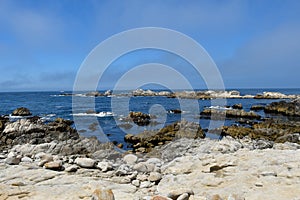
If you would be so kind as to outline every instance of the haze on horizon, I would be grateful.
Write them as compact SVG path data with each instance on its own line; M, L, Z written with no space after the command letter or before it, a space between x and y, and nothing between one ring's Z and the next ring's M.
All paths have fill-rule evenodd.
M217 65L222 76L226 88L300 88L299 76L300 72L300 7L300 1L294 0L281 1L277 0L214 1L142 1L136 0L120 1L105 1L87 0L83 1L61 0L47 0L43 1L25 0L0 0L0 69L1 73L0 86L0 91L30 91L71 90L79 67L86 57L99 43L113 35L129 29L143 27L161 27L175 30L183 33L194 39L205 48ZM107 85L102 85L99 89L109 89L110 81L119 76L134 65L156 61L166 61L177 67L187 67L184 62L167 53L147 50L140 52L134 52L119 59L112 64L111 70L107 72ZM197 84L198 78L190 78L199 87L206 87L201 81ZM193 72L187 72L187 76L193 77Z

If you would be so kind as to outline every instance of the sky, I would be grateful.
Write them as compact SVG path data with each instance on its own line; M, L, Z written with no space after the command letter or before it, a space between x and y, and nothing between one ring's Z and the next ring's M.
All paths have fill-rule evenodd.
M215 62L221 74L226 88L300 88L299 76L300 72L300 1L296 0L244 0L230 1L212 0L204 1L154 0L150 1L136 0L104 0L100 1L92 0L45 0L41 1L29 0L0 0L0 91L49 91L72 90L76 76L82 63L93 49L99 44L108 38L123 31L135 28L150 27L159 27L171 29L182 33L197 41L207 52ZM141 52L134 52L123 56L112 63L100 87L109 89L124 73L138 64L146 64L150 62L166 63L172 67L179 66L185 71L189 71L189 66L179 58L167 52L146 50ZM184 75L197 86L206 88L201 77L192 77L193 72Z

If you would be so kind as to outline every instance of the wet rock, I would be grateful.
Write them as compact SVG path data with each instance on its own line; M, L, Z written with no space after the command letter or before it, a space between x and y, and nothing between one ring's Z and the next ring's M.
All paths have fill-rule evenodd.
M165 144L166 143L175 139L184 138L194 138L192 139L200 138L204 138L205 134L201 128L199 124L185 121L185 120L180 121L182 122L177 122L167 126L163 128L158 131L145 131L137 135L131 135L129 134L125 136L125 141L132 144L135 151L140 151L142 147L142 149L146 152L150 152L153 147Z
M172 109L167 112L174 114L178 114L182 113L182 111L178 109Z
M252 105L250 109L250 110L257 111L263 110L265 106L263 105Z
M74 162L79 166L85 168L94 168L96 163L96 161L90 158L76 158Z
M133 121L133 122L139 126L146 126L150 124L150 116L151 115L140 112L131 112L130 111L129 116Z
M243 109L243 107L241 103L237 104L235 104L231 107L234 109Z
M222 129L222 134L225 135L229 135L233 137L234 138L243 138L246 136L253 140L265 140L279 142L294 141L298 143L299 143L299 141L296 133L300 133L300 122L290 121L283 121L271 119L255 124L251 127L231 126L224 126ZM271 147L271 142L270 144L262 145L262 146ZM261 145L258 144L258 146L261 146Z
M115 200L114 194L113 193L111 189L97 189L93 192L91 200Z
M300 115L300 100L298 99L295 100L290 102L282 101L278 102L274 102L268 105L264 108L265 113L269 113L280 114L288 116L292 116L299 117Z
M202 118L217 119L234 118L238 118L255 119L260 119L261 117L261 116L252 111L248 112L247 112L243 110L234 109L230 110L224 110L210 109L206 109L200 113L201 117Z
M21 107L16 109L12 112L12 116L28 116L32 115L29 109L24 107Z

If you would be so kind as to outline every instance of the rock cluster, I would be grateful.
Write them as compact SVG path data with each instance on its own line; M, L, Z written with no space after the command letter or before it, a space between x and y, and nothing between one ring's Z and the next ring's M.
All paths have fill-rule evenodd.
M12 116L28 116L32 115L29 109L27 108L21 107L16 109L12 112Z
M184 120L180 121L182 122L177 122L167 126L163 128L158 131L145 131L141 133L136 135L128 134L125 137L125 141L132 144L134 151L145 152L149 152L154 147L158 145L162 145L175 139L186 137L184 138L194 138L192 139L200 138L204 138L205 134L199 124L195 123L188 122Z
M238 118L255 119L260 119L261 117L261 116L252 111L248 112L247 112L243 110L235 109L222 110L212 109L205 109L200 113L201 117L202 118L217 119L234 118Z
M251 138L252 139L261 139L274 142L281 142L279 143L287 142L291 142L300 144L300 122L292 121L284 121L272 119L271 119L255 124L251 127L233 126L226 126L222 128L222 135L229 135L235 138L242 138L246 136Z
M257 199L261 198L268 199L296 199L300 188L298 179L299 171L298 164L300 160L300 145L288 143L282 144L276 144L272 147L257 148L256 141L245 138L241 140L237 140L230 137L226 137L220 141L208 139L192 139L182 138L155 149L161 153L158 157L151 157L151 154L127 154L117 158L109 159L88 158L81 155L70 155L66 156L49 154L44 152L29 154L25 155L20 146L0 154L0 169L2 173L0 180L0 199L7 199L20 198L27 199L65 199L142 200L149 199L186 200L205 199L209 200L220 199Z
M267 113L271 113L280 114L288 116L295 116L300 117L300 100L298 99L297 99L290 102L282 101L278 102L274 102L268 105L264 108L264 111Z
M129 114L129 116L132 120L133 122L139 126L146 126L150 124L150 122L151 118L149 114L144 113L140 112L132 112L132 110Z

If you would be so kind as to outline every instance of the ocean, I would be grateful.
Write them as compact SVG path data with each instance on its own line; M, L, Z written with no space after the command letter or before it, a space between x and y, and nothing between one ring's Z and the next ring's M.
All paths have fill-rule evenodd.
M190 121L199 123L203 129L216 128L221 124L229 125L239 123L232 119L228 119L223 122L218 123L216 120L211 127L211 120L207 119L200 119L199 114L203 109L212 106L212 100L202 100L182 99L162 97L157 96L153 97L128 97L124 96L112 97L86 97L80 96L76 97L76 108L72 110L72 96L62 96L60 92L4 92L0 94L0 115L10 115L15 108L22 107L29 108L33 115L40 116L46 122L53 120L59 117L66 119L75 120L75 126L81 135L89 137L96 136L99 140L103 140L103 134L107 139L116 143L124 143L124 136L129 133L136 134L145 130L157 130L164 126L183 119ZM145 113L149 113L155 116L154 123L147 126L138 126L132 123L125 129L123 125L128 123L125 118L130 111L139 111ZM281 100L267 99L226 99L226 105L231 106L238 103L242 103L244 110L249 111L251 106L255 104L266 105L272 102ZM249 94L254 95L265 91L278 92L285 94L300 94L300 89L233 89L240 91L241 95ZM86 111L90 109L95 103L95 111L100 112L97 114L86 114ZM178 109L182 110L182 114L176 114L167 112L174 109ZM207 136L213 138L218 138L219 136L208 132ZM262 110L257 113L264 117L266 116ZM18 118L10 116L11 121Z

